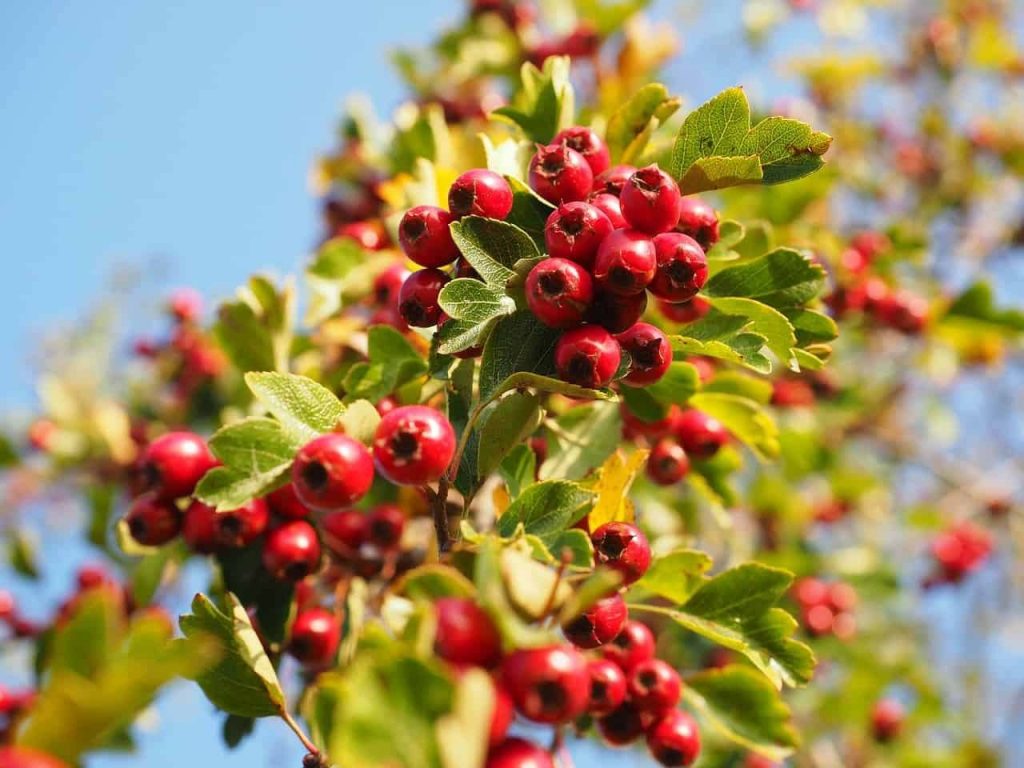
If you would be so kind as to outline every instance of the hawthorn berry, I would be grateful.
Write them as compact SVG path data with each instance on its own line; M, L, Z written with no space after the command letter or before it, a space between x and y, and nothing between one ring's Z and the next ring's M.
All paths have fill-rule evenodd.
M587 708L589 714L595 716L604 716L609 714L619 707L625 700L627 692L627 681L624 673L616 664L606 659L590 659L587 666L590 679L590 695Z
M346 435L338 433L330 433L313 439L299 450L292 467L292 483L299 499L309 508L324 512L340 508L358 501L369 489L373 481L373 462L369 452L360 442Z
M623 215L633 228L652 235L667 232L676 226L679 219L681 203L680 191L674 179L654 164L637 170L627 181L620 193Z
M301 663L311 667L321 667L331 665L339 646L341 634L340 622L332 612L323 608L310 608L298 612L292 625L290 639L288 645L288 652Z
M297 582L305 578L316 570L320 561L321 549L315 528L306 520L294 520L287 522L272 530L268 535L263 547L262 560L264 566L270 574L279 580Z
M681 411L678 406L673 405L669 408L664 417L655 421L646 421L641 419L629 409L627 405L623 402L621 409L625 432L633 436L640 435L652 440L657 440L672 435L675 421Z
M608 146L592 128L581 126L575 126L561 131L554 137L554 143L564 144L579 153L586 161L595 177L607 170L610 164L610 154Z
M434 605L437 613L437 625L434 644L435 653L441 658L454 664L479 666L488 668L496 666L501 659L502 649L500 636L494 622L486 612L471 599L446 597L436 600Z
M856 590L849 584L842 582L835 582L828 587L826 601L829 607L838 613L842 613L852 611L856 606L858 599Z
M595 549L595 563L609 567L619 572L623 578L623 584L629 585L641 578L648 569L651 559L650 546L646 537L636 526L625 522L616 521L602 525L590 535Z
M599 245L613 230L613 223L600 208L587 202L573 201L561 205L549 215L544 229L545 242L549 255L556 258L568 259L589 268L593 264Z
M517 650L505 657L502 666L502 680L520 713L525 717L536 722L553 724L569 722L585 712L589 698L589 676L586 659L574 647L567 645L550 646Z
M881 699L874 704L871 713L871 726L873 738L880 742L888 742L894 740L899 734L902 729L905 718L904 708L896 701L892 699Z
M372 286L374 302L381 307L397 309L400 290L410 273L403 263L397 262L392 264L375 276Z
M493 747L502 742L505 738L514 718L514 704L508 692L499 681L494 681L494 704L491 717L488 738L488 746Z
M512 189L506 179L492 171L484 169L473 169L460 175L450 187L448 195L448 209L456 220L468 215L473 215L502 220L506 218L512 209L513 201Z
M625 296L598 290L592 303L586 319L588 323L599 325L612 334L622 333L639 321L646 309L648 300L646 291Z
M568 202L584 200L590 194L593 181L593 174L589 165L582 155L564 144L550 144L546 146L539 146L529 165L529 184L541 197L557 205Z
M818 579L811 577L805 577L798 580L793 586L792 591L793 597L800 606L806 608L825 603L828 597L829 589L827 585Z
M269 523L269 507L263 499L254 499L241 507L227 511L214 513L213 522L217 544L215 548L234 548L246 546L256 540L266 530Z
M335 232L336 237L348 238L356 242L363 248L370 251L377 251L386 248L388 244L387 238L382 228L378 223L369 221L356 221L344 224L337 228Z
M663 660L653 658L639 663L631 672L628 679L627 690L630 701L644 713L661 714L677 705L680 697L682 685L679 675L673 667Z
M690 236L676 232L668 232L657 235L654 239L657 266L655 275L648 288L654 296L665 301L677 303L691 300L705 284L708 278L708 269L706 255L698 243Z
M485 768L555 768L555 764L550 754L543 748L522 738L513 737L506 739L491 749L487 757Z
M620 295L627 295L643 292L655 276L657 265L656 253L653 241L644 233L633 230L624 229L614 231L602 241L595 258L593 273L595 279L603 290Z
M593 188L593 193L607 193L619 197L628 180L637 170L635 166L623 164L610 167L595 178Z
M620 200L617 196L607 192L602 192L592 195L588 198L588 202L603 213L611 223L614 229L628 228L628 224L622 213Z
M399 506L392 504L381 504L374 508L367 517L368 535L368 541L383 551L390 551L398 548L405 526L405 515Z
M182 518L181 513L173 501L161 500L151 493L147 493L134 500L125 518L125 522L132 538L143 546L160 546L170 541L177 536L181 528Z
M455 220L450 213L436 206L422 205L410 209L405 213L399 225L399 239L402 249L408 258L423 267L439 267L453 262L460 256L448 226Z
M22 746L0 746L0 767L5 768L68 768L66 763L46 753Z
M217 513L214 508L195 500L190 504L184 515L182 529L182 536L189 548L194 552L201 554L210 554L218 550L221 546L216 521Z
M299 498L293 483L289 483L272 492L266 496L266 501L273 513L279 517L290 519L302 519L310 516L310 510Z
M711 308L711 303L701 296L695 296L690 300L685 302L673 303L658 300L658 307L661 313L669 320L673 322L683 324L695 322L707 315Z
M672 363L672 349L666 336L660 329L647 323L640 322L615 337L621 348L630 355L630 364L628 372L622 382L631 386L645 386L655 383L663 377Z
M155 439L145 447L141 456L141 472L145 489L153 491L159 499L171 500L190 496L201 478L218 463L203 438L191 432L170 432Z
M597 723L598 729L605 741L614 746L623 746L633 743L644 733L644 727L640 711L627 700L610 713L600 718Z
M678 231L691 237L700 244L705 251L719 241L719 217L713 207L696 197L683 197L681 201L679 218L676 227Z
M562 627L567 639L578 647L586 649L596 648L610 641L618 635L627 620L628 614L626 605L621 595L617 593L598 600L581 614Z
M723 425L712 417L696 409L686 409L680 415L676 423L676 436L688 455L698 460L707 460L713 457L728 440L728 434Z
M643 661L654 657L655 647L655 640L652 632L644 623L634 620L630 620L625 623L621 632L609 643L601 647L602 656L618 665L626 674L630 673L635 666Z
M701 745L697 724L690 715L680 710L672 710L652 726L646 733L648 747L653 757L663 766L669 767L693 765L699 755Z
M435 409L420 405L398 407L382 418L377 428L373 444L374 459L379 470L384 477L394 484L419 486L438 480L445 472L454 455L456 444L454 429L445 416Z
M585 387L594 388L604 387L611 383L621 361L621 353L618 343L603 327L592 325L583 325L562 334L556 343L554 357L556 370L562 380Z
M334 511L326 515L320 520L321 527L324 533L326 543L331 550L346 555L357 552L369 536L369 521L368 516L359 510L353 509Z
M646 469L646 474L655 484L667 486L677 483L687 475L690 467L688 458L683 448L676 440L669 438L662 438L653 446L647 460Z
M174 291L168 299L167 308L171 315L179 322L183 323L196 321L202 313L203 303L201 295L195 290L191 288L182 288Z
M411 327L432 327L437 325L442 313L438 300L441 290L451 280L447 274L436 268L427 268L411 273L402 286L399 293L398 310L403 320Z
M546 258L535 265L528 274L525 284L525 294L528 307L543 324L553 328L569 328L580 325L593 298L593 283L589 272L579 264L564 258Z

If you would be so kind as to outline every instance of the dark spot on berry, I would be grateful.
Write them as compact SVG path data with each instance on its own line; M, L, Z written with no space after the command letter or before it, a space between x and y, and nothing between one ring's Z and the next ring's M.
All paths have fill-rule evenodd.
M668 275L673 283L680 285L686 284L692 281L695 273L691 267L684 263L677 260L670 265L667 271Z
M318 492L324 490L329 481L329 473L322 463L318 462L311 462L303 467L301 474L303 482L311 491Z
M303 562L296 562L288 565L284 570L284 574L289 581L299 581L306 577L310 571L309 565Z
M469 186L460 186L450 191L450 203L454 212L463 213L467 213L471 211L476 201L476 193L474 188Z
M564 275L558 272L546 272L540 278L538 283L544 293L549 296L556 297L564 293L567 287Z
M568 373L572 380L578 382L587 382L593 380L596 376L595 365L593 360L583 355L578 355L570 361L568 368Z
M418 302L414 300L407 300L401 304L399 309L402 316L411 324L418 325L426 322L428 313L426 309Z
M141 469L141 474L144 486L147 488L156 488L161 483L161 473L155 462L146 462Z
M643 687L643 688L648 690L654 687L657 681L656 675L650 671L646 670L638 675L637 678L639 682Z
M559 225L563 232L568 236L574 237L582 233L584 226L584 217L574 211L560 219Z
M536 691L545 712L557 712L564 708L566 695L563 687L557 683L553 682L543 682L537 685Z
M599 547L601 554L611 559L615 559L619 558L628 546L629 541L615 532L604 537Z
M231 514L220 514L217 519L218 527L221 533L227 536L232 537L239 535L242 531L242 523L239 518Z
M611 283L616 286L622 288L632 288L635 284L634 274L626 267L621 265L613 266L609 271L609 278Z
M128 522L128 529L133 538L140 540L146 535L147 527L144 521L138 517L133 517Z
M419 447L419 441L416 435L412 432L405 430L397 430L390 442L390 446L397 459L411 459L418 453Z
M411 240L417 240L427 233L427 228L426 223L420 218L409 218L402 222L403 233Z

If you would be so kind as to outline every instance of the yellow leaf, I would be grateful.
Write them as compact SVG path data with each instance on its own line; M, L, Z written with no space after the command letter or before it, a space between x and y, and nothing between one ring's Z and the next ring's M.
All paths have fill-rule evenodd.
M506 511L511 501L507 488L503 485L496 485L492 494L492 502L494 506L495 514L495 518L500 518L502 514Z
M611 521L621 521L632 522L635 516L632 504L628 498L628 493L637 474L644 467L649 451L638 449L625 459L621 451L617 451L604 462L594 489L597 500L587 519L591 530Z

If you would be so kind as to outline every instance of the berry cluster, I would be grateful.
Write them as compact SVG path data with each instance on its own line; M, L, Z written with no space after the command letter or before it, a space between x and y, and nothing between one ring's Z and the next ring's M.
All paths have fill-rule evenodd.
M967 575L976 570L987 560L992 550L992 538L988 531L968 521L956 524L938 535L931 543L930 551L936 570L926 581L926 586L941 584L953 584L961 582Z
M792 595L800 609L801 623L808 634L816 637L830 634L841 640L849 640L856 632L856 622L852 612L857 603L857 594L853 587L846 583L838 581L829 583L810 576L797 581L792 588Z
M632 413L624 404L622 408L624 438L645 441L651 446L646 466L646 474L651 481L659 485L672 485L682 480L689 472L691 459L704 462L714 457L729 438L726 428L716 419L697 409L682 409L673 405L664 418L654 422L645 422Z

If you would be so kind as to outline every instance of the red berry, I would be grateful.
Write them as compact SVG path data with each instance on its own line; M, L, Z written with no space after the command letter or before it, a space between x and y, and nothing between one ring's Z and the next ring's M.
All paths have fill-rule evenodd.
M500 683L496 682L494 686L494 706L492 712L488 738L489 747L494 747L502 742L505 738L514 718L514 704L508 692Z
M471 599L448 597L436 600L437 624L434 645L435 653L441 658L454 664L493 667L501 660L502 649L500 635L490 616Z
M87 591L102 586L111 582L111 577L102 566L94 564L88 564L82 566L78 571L76 575L76 583L80 591Z
M564 381L585 387L598 388L607 386L612 380L620 364L621 356L619 345L607 331L599 326L585 325L563 333L556 343L554 356L555 366L559 377Z
M658 440L671 435L675 421L681 411L677 405L671 406L664 417L655 421L644 421L636 415L623 403L621 409L624 425L624 433L633 436L641 435L652 440Z
M637 740L643 733L644 729L640 711L629 702L625 702L609 714L598 719L598 728L605 741L614 746L625 746Z
M584 200L590 193L593 182L593 174L589 165L581 154L563 144L552 144L545 146L540 146L529 164L529 184L543 198L557 205L567 202Z
M810 577L800 578L794 585L792 589L793 597L802 607L807 608L822 604L827 600L828 594L828 586L820 580Z
M405 526L405 515L400 507L392 504L383 504L374 508L368 517L368 537L370 542L383 551L390 551L398 548Z
M638 664L630 674L627 688L630 701L645 713L660 715L677 705L680 698L682 685L679 675L673 667L660 659L652 658Z
M607 170L610 164L610 153L606 144L593 129L581 126L577 126L560 131L555 137L554 143L561 143L581 154L591 169L592 173L595 177Z
M399 293L398 309L401 316L407 324L413 327L431 327L437 325L442 313L438 300L442 288L451 280L447 274L434 267L417 271L409 275Z
M644 386L655 383L663 377L672 363L672 349L666 336L660 329L647 323L640 322L615 337L621 347L630 357L629 373L623 378L623 383L633 386Z
M601 211L610 221L614 229L628 228L628 224L622 213L621 207L621 203L618 197L608 192L603 192L591 195L588 201L591 205Z
M377 467L383 476L394 484L419 486L438 480L445 472L453 457L456 445L456 437L451 424L440 412L427 406L415 405L399 407L383 417L376 431L373 447Z
M502 666L502 678L519 712L527 718L536 722L553 724L569 722L582 714L586 709L589 697L589 676L586 659L570 645L559 645L519 650L506 657Z
M324 667L332 663L339 647L341 632L340 622L332 612L323 608L312 608L298 612L292 625L288 651L297 660L310 667Z
M687 475L690 467L688 458L682 446L672 438L663 438L657 442L651 450L647 460L646 469L647 476L656 484L668 486L677 483Z
M527 276L525 287L526 300L531 311L544 324L553 328L570 328L581 324L593 297L593 286L590 274L579 263L562 258L547 258L536 264Z
M601 525L591 536L595 551L595 563L609 567L617 571L622 575L624 584L631 584L641 578L648 569L651 559L650 546L646 537L636 526L629 523L616 521Z
M374 302L381 307L389 309L398 307L398 299L401 288L410 273L403 263L393 263L375 277L373 283L373 290Z
M818 636L826 634L832 631L835 615L831 608L823 604L821 605L816 605L806 609L802 613L802 621L808 633L814 636Z
M200 479L212 468L217 465L217 461L210 451L205 441L200 436L190 432L171 432L155 439L143 450L141 457L142 477L147 490L152 490L160 499L171 500L191 495Z
M600 243L613 231L613 224L601 210L590 203L575 201L562 204L548 216L545 228L545 242L550 256L574 261L589 268L593 263Z
M719 238L719 218L713 207L698 198L694 197L683 197L681 201L677 230L682 233L688 235L698 242L705 251L715 244Z
M709 301L701 296L695 296L690 301L678 303L671 303L662 301L658 301L658 308L666 318L673 322L684 324L694 322L706 316L712 307Z
M555 768L555 765L549 753L543 748L524 739L514 737L506 739L491 750L488 755L485 768Z
M159 546L168 542L177 536L181 528L182 514L172 501L160 500L151 493L147 493L134 500L125 518L128 530L134 540L145 546Z
M214 513L213 522L218 548L226 547L231 548L246 546L254 541L266 530L269 522L269 512L267 504L261 499L255 499L235 510Z
M614 639L622 629L628 617L627 607L621 595L617 593L598 600L581 614L563 627L563 631L567 639L578 647L588 649L596 648Z
M852 586L843 582L837 582L830 585L827 592L827 603L835 612L848 612L852 610L856 607L858 600L857 592Z
M299 499L309 508L319 511L330 511L347 506L359 500L371 487L373 480L373 462L369 452L359 441L341 433L330 433L313 439L299 450L292 468L292 481Z
M624 332L637 323L643 315L647 305L647 291L625 296L598 290L588 313L587 322L601 326L613 334Z
M302 519L308 517L310 513L309 508L299 499L293 483L289 483L267 495L266 499L271 511L279 517L291 519Z
M630 178L637 170L635 166L623 164L613 166L600 174L596 178L593 185L593 189L594 193L608 193L616 197L620 196L622 190Z
M435 206L421 205L408 210L403 217L399 226L399 241L404 252L412 261L424 267L439 267L454 262L460 255L452 237L449 226L455 218L445 210Z
M728 440L728 434L720 422L697 409L686 409L680 416L676 424L676 436L688 455L698 460L707 460L713 457Z
M451 186L448 196L448 208L454 218L459 219L468 215L473 215L496 219L505 219L511 211L513 203L513 194L509 183L497 173L484 169L474 169L461 174Z
M195 499L185 512L182 530L183 538L191 550L200 554L210 554L218 550L221 546L216 520L218 513L213 508Z
M590 679L590 696L587 709L588 713L594 716L602 716L610 714L622 704L626 697L627 689L627 683L625 675L621 669L614 663L605 659L590 659L588 663L588 672Z
M50 755L30 748L17 746L1 746L0 751L0 768L68 768L66 763Z
M168 302L168 308L171 314L180 322L192 322L197 320L202 312L203 304L202 298L198 292L190 288L183 288L175 291L170 295Z
M660 234L654 238L657 266L654 278L648 287L653 295L665 301L678 303L692 299L705 284L708 278L707 260L704 252L696 241L687 235L675 232Z
M633 230L616 230L603 240L598 250L594 264L594 277L603 290L620 295L627 295L643 292L655 276L657 264L655 248L652 239L641 232Z
M321 551L320 544L313 526L305 520L288 521L270 532L264 545L262 559L263 565L271 575L278 579L296 582L300 581L315 571L319 564Z
M630 177L620 193L623 214L628 222L636 229L654 235L669 231L676 226L680 216L681 198L678 186L673 178L654 164L638 170Z
M332 550L344 555L356 553L369 537L369 517L359 510L349 509L330 513L321 518L321 525L327 545Z
M16 611L16 602L13 595L8 590L0 590L0 621L7 621L15 615Z
M387 239L380 225L371 221L356 221L344 224L337 228L334 236L353 240L366 250L375 251L381 250L387 247Z
M902 729L905 716L903 708L897 701L890 699L882 699L875 703L871 713L872 736L879 742L887 742L896 738Z
M872 262L876 257L892 248L892 243L889 237L883 233L875 231L864 231L856 234L850 241L851 248L859 252L868 263Z
M670 712L647 731L647 744L652 755L661 765L669 767L693 765L699 755L701 746L697 724L689 714L679 710L675 710Z

